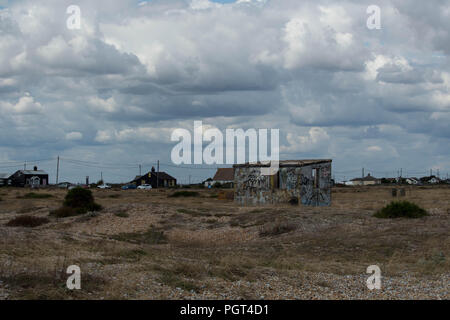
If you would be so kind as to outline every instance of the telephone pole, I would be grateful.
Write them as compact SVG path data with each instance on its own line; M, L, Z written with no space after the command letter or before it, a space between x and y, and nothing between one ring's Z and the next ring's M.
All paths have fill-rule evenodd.
M159 169L160 171L159 166L160 162L158 159L157 164L157 175L156 173L157 179L157 188L159 188Z
M139 167L139 175L141 178L142 174L141 172L142 172L141 168L142 170L142 166L140 164Z
M362 168L362 177L363 179L365 175L364 168Z
M56 178L56 185L58 185L59 179L59 168L60 162L60 158L58 155L57 159L57 163Z

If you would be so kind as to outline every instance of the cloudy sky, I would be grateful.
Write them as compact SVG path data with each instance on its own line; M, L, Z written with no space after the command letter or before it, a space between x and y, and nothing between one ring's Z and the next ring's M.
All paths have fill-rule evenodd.
M336 180L359 176L362 167L376 176L394 176L401 167L404 175L419 176L439 170L442 177L450 171L450 5L448 1L314 1L268 0L213 1L201 0L98 0L94 1L58 0L0 1L0 172L11 172L22 167L25 159L29 167L35 164L51 173L50 181L54 182L57 155L62 158L60 180L81 181L88 175L94 180L99 179L101 171L108 182L127 181L139 173L137 165L142 163L145 172L159 159L162 170L171 173L182 182L197 181L213 175L214 169L175 168L169 157L175 143L170 141L171 132L176 128L193 129L193 120L202 120L205 125L220 128L280 128L281 159L332 158ZM74 4L81 8L81 30L67 29L67 7ZM381 8L381 29L369 29L366 24L369 15L366 10L373 3Z

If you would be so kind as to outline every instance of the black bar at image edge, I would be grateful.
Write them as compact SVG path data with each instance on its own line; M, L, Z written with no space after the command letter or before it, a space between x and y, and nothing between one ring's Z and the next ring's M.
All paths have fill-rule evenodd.
M86 316L99 316L112 315L121 317L139 313L154 319L156 315L162 316L166 319L240 319L244 318L259 319L271 319L290 318L294 315L300 316L301 314L305 316L311 312L315 317L329 315L335 316L340 314L360 318L362 309L371 316L386 316L386 311L391 309L401 312L403 316L412 315L424 310L423 308L432 307L434 312L438 312L439 308L448 308L448 301L324 301L288 301L284 300L268 301L261 300L249 301L240 300L234 301L211 300L203 301L176 301L154 300L152 301L4 301L0 302L0 307L3 312L11 311L16 316L23 312L41 312L50 316L57 310L65 310L68 317L78 318Z

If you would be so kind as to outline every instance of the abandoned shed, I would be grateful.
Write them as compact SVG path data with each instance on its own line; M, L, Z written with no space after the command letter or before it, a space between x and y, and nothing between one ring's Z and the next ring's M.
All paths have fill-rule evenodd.
M250 163L234 165L235 173L235 201L243 205L279 203L285 202L298 203L309 206L327 206L331 205L331 166L332 160L328 159L319 159L317 160L288 160L279 162L279 169L277 173L273 175L261 175L261 169L265 167L270 167L270 163Z

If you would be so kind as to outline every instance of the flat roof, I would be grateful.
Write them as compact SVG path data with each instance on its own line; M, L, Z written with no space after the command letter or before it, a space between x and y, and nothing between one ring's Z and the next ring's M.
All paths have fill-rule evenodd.
M331 163L333 159L306 159L304 160L283 160L279 161L279 167L298 167L310 165L314 164ZM240 164L236 164L232 167L270 167L271 161L264 161L262 162L250 163Z

